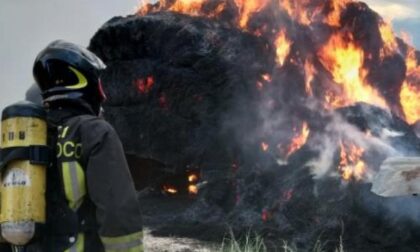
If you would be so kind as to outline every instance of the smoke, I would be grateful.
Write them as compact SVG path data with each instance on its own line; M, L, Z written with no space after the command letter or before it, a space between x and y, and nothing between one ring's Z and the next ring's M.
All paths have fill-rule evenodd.
M342 116L336 113L333 113L332 119L328 124L326 128L326 132L317 135L315 140L310 143L310 148L316 150L319 154L318 158L311 160L306 164L310 167L315 179L320 179L326 176L337 176L337 168L334 164L334 160L340 147L339 145L340 141L350 141L363 148L365 152L373 152L379 154L374 156L378 160L369 160L373 163L381 163L384 159L384 157L389 157L403 154L393 147L389 142L390 133L381 135L376 137L368 134L362 131L342 118ZM372 177L376 171L370 168L367 172L365 178L365 182L371 182ZM380 131L383 132L393 132L385 128ZM395 133L390 136L401 136Z

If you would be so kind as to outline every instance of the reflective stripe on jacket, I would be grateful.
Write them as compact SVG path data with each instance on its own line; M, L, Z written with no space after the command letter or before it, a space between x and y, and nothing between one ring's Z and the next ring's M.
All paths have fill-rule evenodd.
M89 115L66 116L58 122L57 151L57 168L60 169L61 179L64 189L64 194L69 207L78 214L81 229L77 236L68 238L73 239L71 247L65 252L97 251L120 252L143 251L142 236L142 224L140 208L133 182L128 167L120 140L113 128L105 121L95 116Z

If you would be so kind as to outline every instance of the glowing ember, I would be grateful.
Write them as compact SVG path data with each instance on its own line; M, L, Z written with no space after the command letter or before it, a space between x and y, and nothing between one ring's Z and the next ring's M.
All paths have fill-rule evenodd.
M188 187L188 191L190 195L194 195L198 194L198 187L195 185L189 185Z
M262 90L264 86L264 84L262 82L258 81L256 85L258 90Z
M154 84L154 80L153 76L149 76L145 79L139 79L135 80L135 84L139 92L143 94L148 94L151 90Z
M198 176L195 174L190 174L188 177L188 181L192 183L199 181L198 180Z
M318 54L323 65L332 75L334 80L340 87L342 91L338 96L326 98L326 101L334 101L333 103L329 102L330 108L335 108L350 105L359 102L365 102L386 108L387 106L385 101L374 88L366 83L367 70L363 68L364 58L364 53L362 49L354 43L351 34L344 35L339 33L333 35L325 46L321 48Z
M270 83L272 80L270 75L268 74L263 74L261 77L262 80L261 81L257 81L257 84L256 85L258 90L262 90L264 88L265 84L266 83Z
M265 222L269 221L273 217L271 212L267 209L265 207L262 211L261 215L261 219Z
M295 137L293 138L291 143L289 147L288 148L287 155L285 156L289 156L293 153L301 148L307 141L310 131L310 130L307 123L305 121L302 125L301 129L298 133L296 129L294 129L295 133L297 133Z
M177 194L178 192L177 188L173 187L175 186L169 185L164 185L163 187L163 191L170 194Z
M271 82L272 80L271 76L268 74L264 74L260 77L262 77L262 79L268 82Z
M277 57L276 58L276 62L281 66L283 65L286 59L290 52L292 42L287 38L285 30L281 30L278 35L276 40L275 41L276 53Z
M268 151L269 147L269 145L267 143L263 142L261 144L261 148L264 152Z
M293 189L289 189L285 191L284 190L282 197L283 195L283 200L285 201L289 201L291 200L293 196L293 191L294 193Z
M361 180L365 177L366 169L366 165L361 159L364 153L363 148L358 147L353 144L346 144L340 143L340 157L339 170L343 179L346 181L353 179L357 180Z

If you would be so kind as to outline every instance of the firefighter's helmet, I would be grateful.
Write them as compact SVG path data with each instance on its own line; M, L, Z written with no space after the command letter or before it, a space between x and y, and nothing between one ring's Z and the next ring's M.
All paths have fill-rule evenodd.
M51 43L42 51L36 57L33 69L33 75L42 92L44 102L49 103L59 103L63 101L73 100L86 102L91 105L95 111L99 111L100 104L103 100L105 96L102 90L100 78L101 71L105 69L105 64L95 54L84 48L75 44L60 40L58 40Z

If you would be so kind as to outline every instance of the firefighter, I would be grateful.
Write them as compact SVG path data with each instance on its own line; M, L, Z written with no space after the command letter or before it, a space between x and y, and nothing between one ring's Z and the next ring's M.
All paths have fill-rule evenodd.
M122 251L143 251L141 214L139 204L120 140L112 126L98 116L101 109L101 103L105 97L99 76L105 66L96 55L84 48L68 42L59 40L51 43L36 57L33 70L34 77L42 93L43 105L47 111L49 144L56 146L53 160L47 170L47 188L46 192L47 210L47 222L41 236L28 245L27 251Z

